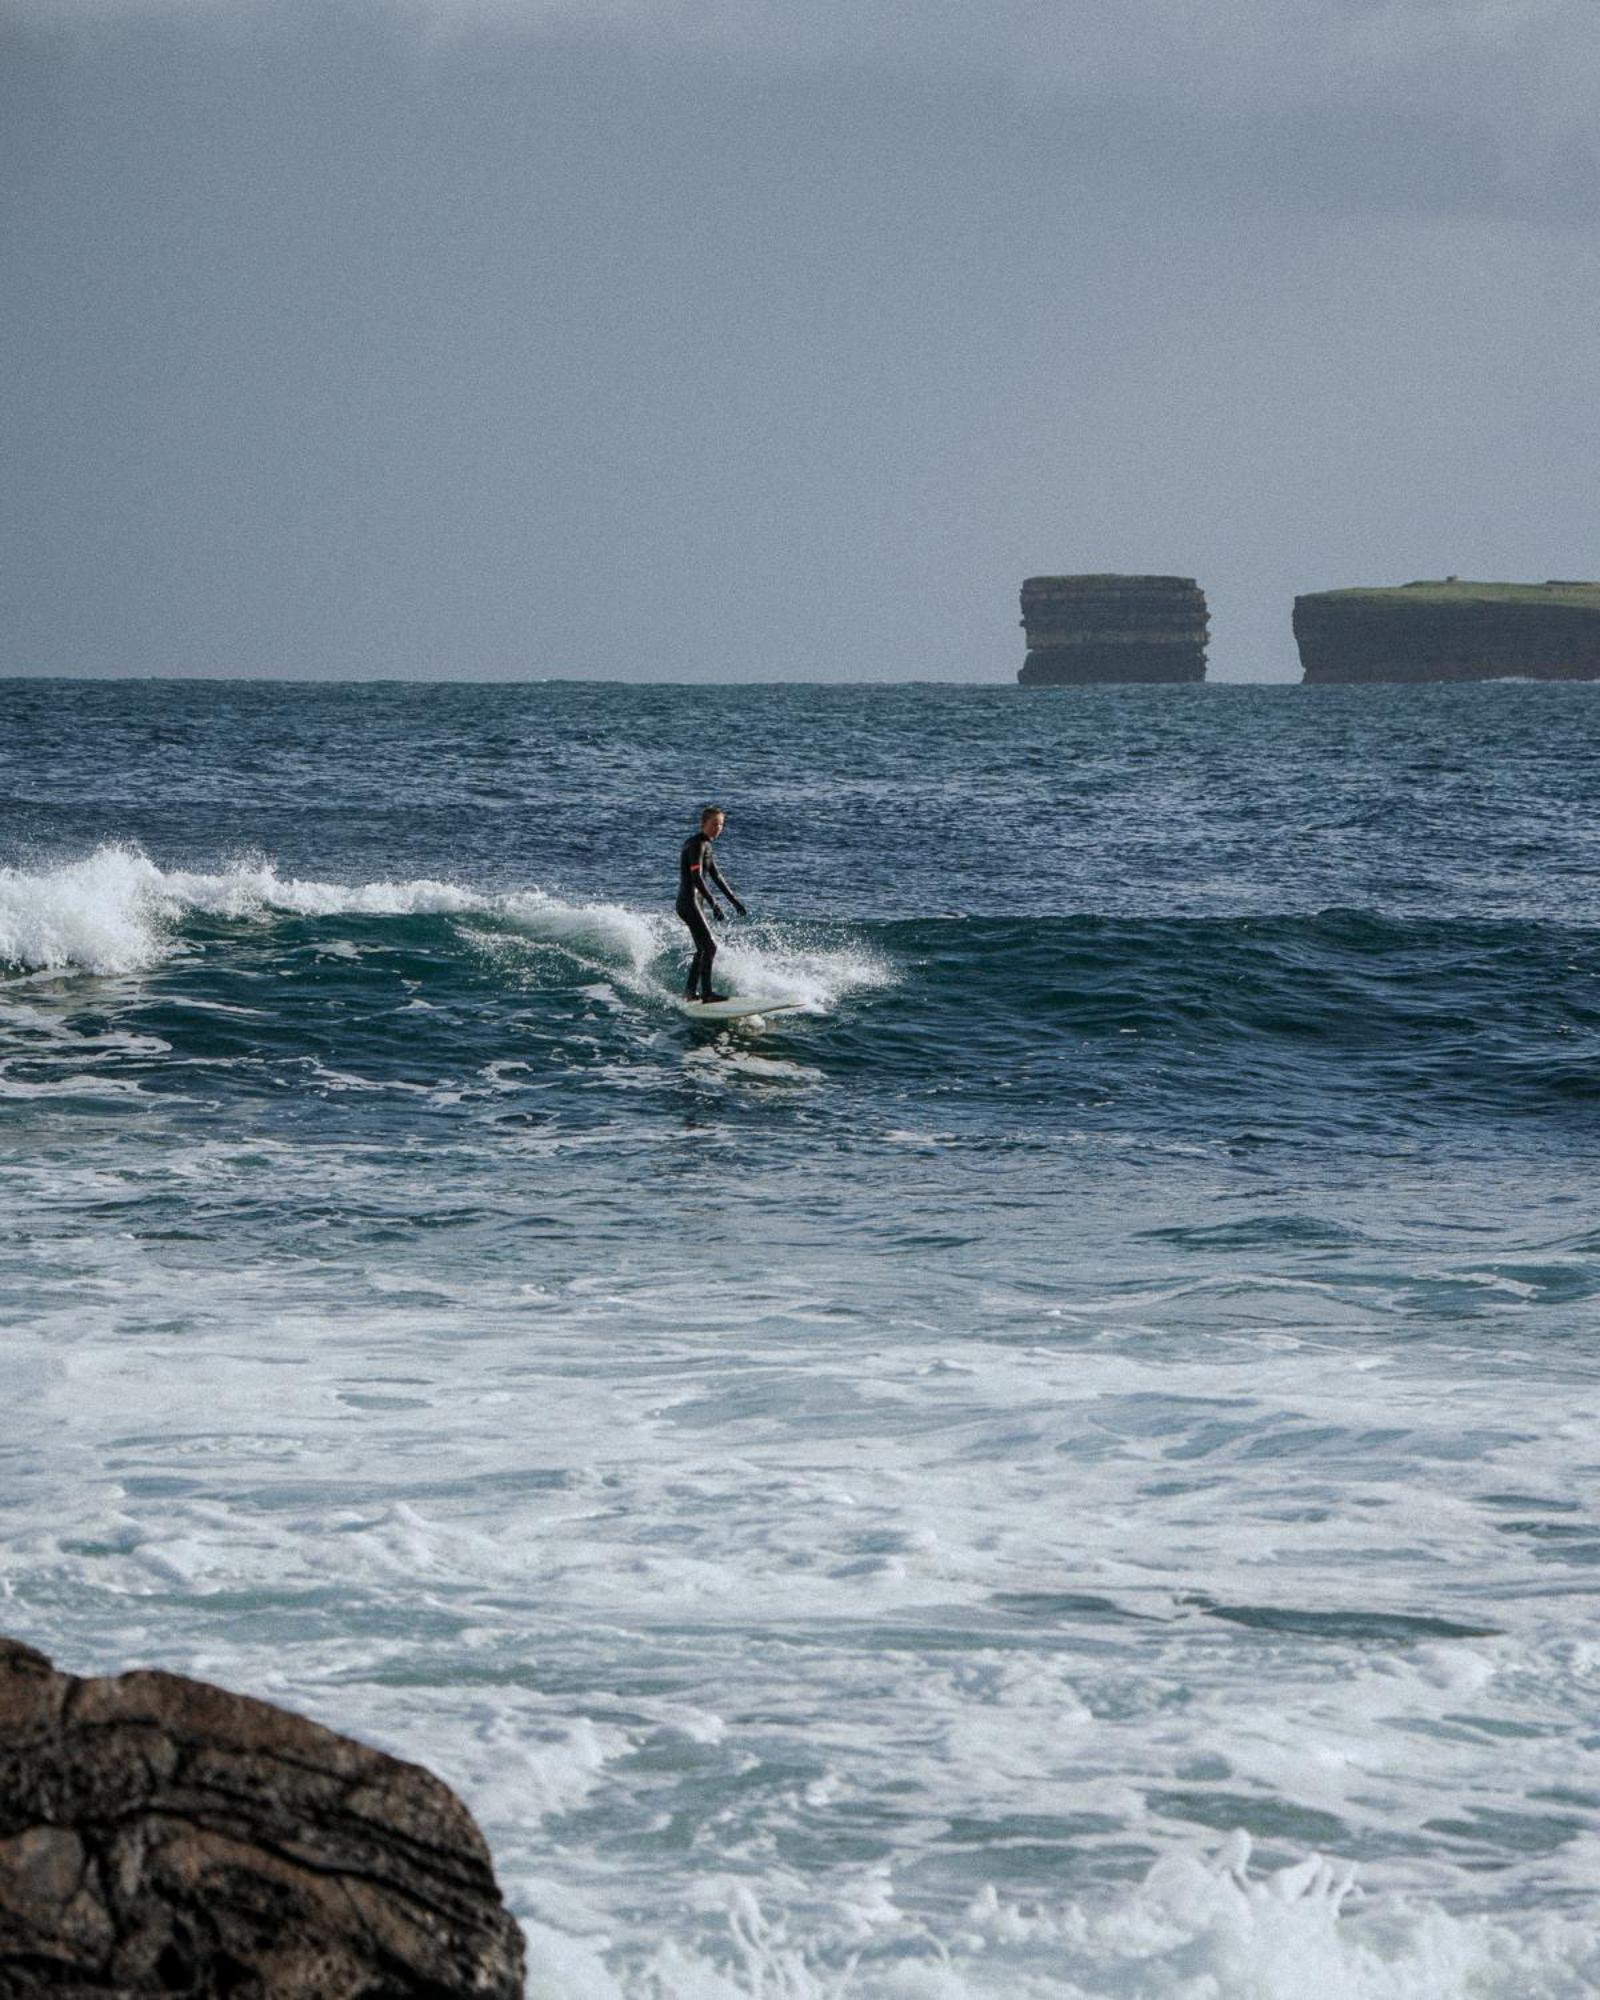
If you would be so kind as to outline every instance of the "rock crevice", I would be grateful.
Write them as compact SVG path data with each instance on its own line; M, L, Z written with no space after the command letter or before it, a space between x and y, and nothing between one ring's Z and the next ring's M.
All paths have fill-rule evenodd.
M461 1801L432 1774L265 1703L159 1671L83 1680L59 1672L34 1649L0 1638L0 1990L11 2000L182 1995L197 2000L422 2000L514 2000L522 1991L522 1937L500 1898L484 1840Z

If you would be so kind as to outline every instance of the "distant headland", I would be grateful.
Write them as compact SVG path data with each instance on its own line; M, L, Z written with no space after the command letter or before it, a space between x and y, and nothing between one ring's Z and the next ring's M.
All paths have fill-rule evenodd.
M1292 622L1305 684L1469 682L1503 679L1600 681L1600 582L1554 579L1541 583L1474 582L1454 577L1394 586L1343 588L1295 597ZM1205 680L1208 618L1205 594L1192 577L1103 574L1032 576L1022 584L1021 605L1028 650L1017 680L1027 686L1196 683Z
M1097 574L1029 577L1022 586L1021 603L1028 653L1017 678L1024 685L1198 682L1204 680L1207 613L1205 596L1194 579L1171 576Z
M1305 683L1476 681L1512 677L1563 680L1600 680L1600 583L1554 580L1540 584L1468 582L1455 577L1388 588L1351 588L1299 596L1294 602L1293 623Z

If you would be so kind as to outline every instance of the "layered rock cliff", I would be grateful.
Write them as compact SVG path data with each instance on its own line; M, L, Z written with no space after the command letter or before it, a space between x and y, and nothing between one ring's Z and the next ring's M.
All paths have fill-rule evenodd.
M1193 579L1167 576L1080 575L1029 578L1022 586L1021 602L1028 652L1018 677L1023 685L1198 682L1204 679L1207 612L1204 594Z
M523 1990L523 1938L502 1902L482 1837L462 1803L433 1775L265 1703L159 1671L83 1680L60 1672L33 1649L0 1637L0 1992L9 2000L389 2000L518 2000Z
M1293 626L1306 683L1469 681L1514 677L1569 680L1600 679L1600 583L1553 581L1543 584L1471 583L1453 578L1392 588L1349 589L1299 596L1294 603Z

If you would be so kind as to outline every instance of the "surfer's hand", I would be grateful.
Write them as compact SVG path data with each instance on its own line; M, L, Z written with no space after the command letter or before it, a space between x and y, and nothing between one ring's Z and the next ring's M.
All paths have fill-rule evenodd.
M733 899L733 907L742 918L748 915L748 911L745 905L736 899Z

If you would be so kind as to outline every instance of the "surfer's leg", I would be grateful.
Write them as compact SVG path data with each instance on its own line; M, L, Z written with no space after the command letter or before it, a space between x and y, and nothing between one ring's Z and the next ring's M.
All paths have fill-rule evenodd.
M716 948L710 929L698 910L679 907L677 913L690 931L695 947L688 975L685 997L691 1000L701 997L710 990L710 967Z
M702 917L698 920L703 939L696 960L699 977L699 996L701 1000L709 1000L714 997L712 989L712 966L717 950L716 940Z

